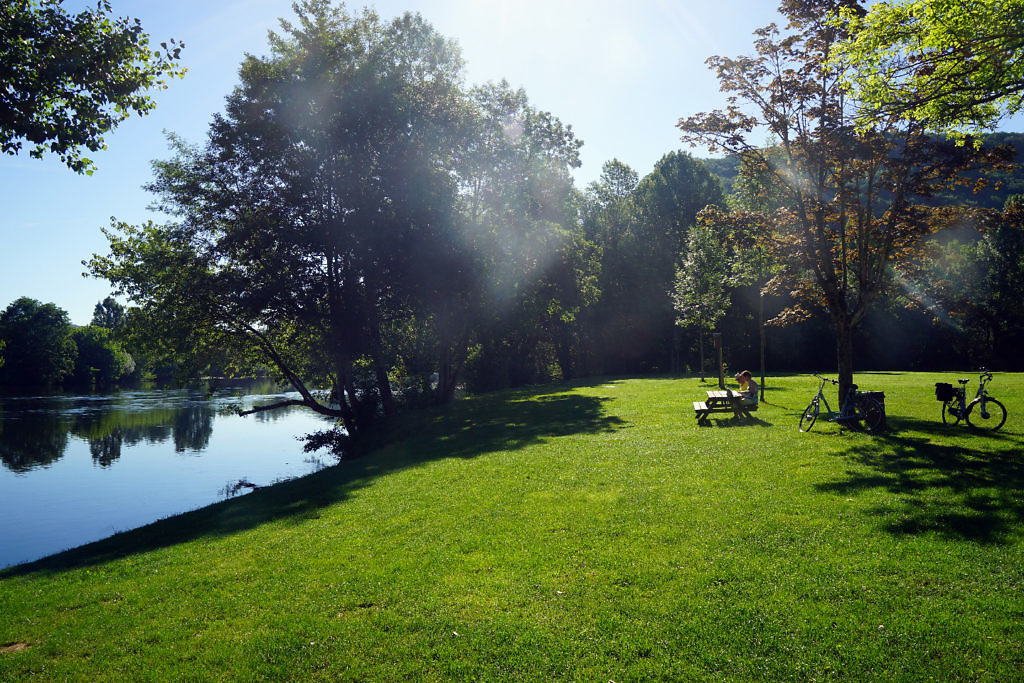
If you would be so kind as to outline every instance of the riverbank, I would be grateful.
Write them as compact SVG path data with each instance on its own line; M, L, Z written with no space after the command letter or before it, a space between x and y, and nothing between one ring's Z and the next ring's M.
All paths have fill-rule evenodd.
M691 406L707 387L695 379L624 380L504 393L464 400L441 411L411 417L395 441L364 458L161 522L33 565L0 572L0 679L43 678L167 678L488 679L674 679L913 678L1007 680L1024 676L1024 587L1023 376L999 374L990 389L1011 411L1003 431L987 437L941 423L932 385L949 374L858 374L862 388L885 391L891 430L877 437L823 423L802 435L795 424L817 384L809 377L769 378L767 400L748 424L712 419L714 427L696 427Z

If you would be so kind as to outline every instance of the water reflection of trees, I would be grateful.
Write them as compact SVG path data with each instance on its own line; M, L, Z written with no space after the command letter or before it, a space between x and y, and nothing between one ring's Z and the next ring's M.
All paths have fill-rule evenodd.
M199 451L204 450L207 446L212 433L213 418L215 414L214 408L208 402L190 402L186 407L178 412L175 417L173 435L174 439L175 451L180 453L186 450Z
M68 431L64 421L57 415L49 413L26 412L21 414L15 414L8 409L0 423L0 460L10 470L20 473L49 465L63 457L68 441Z
M207 447L213 431L214 406L208 401L189 401L181 406L153 408L128 407L112 402L106 406L92 405L85 409L59 401L47 402L36 399L29 407L17 404L6 406L0 421L0 462L10 470L20 473L50 465L65 455L70 435L88 441L91 457L98 466L107 468L120 458L123 448L143 444L158 444L173 440L176 452L201 451Z

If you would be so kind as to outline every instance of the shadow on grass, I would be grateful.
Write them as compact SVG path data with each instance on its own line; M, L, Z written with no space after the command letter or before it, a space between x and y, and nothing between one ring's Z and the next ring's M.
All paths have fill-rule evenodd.
M551 437L608 431L625 426L623 420L605 414L604 405L610 399L551 392L549 388L503 393L475 398L439 409L404 415L386 432L380 433L375 441L382 446L392 446L299 479L280 483L248 494L176 516L30 563L0 570L0 578L39 572L56 572L93 565L202 538L226 536L281 519L298 524L318 517L320 509L346 500L355 491L370 484L379 477L432 460L455 457L470 458L500 450L518 450Z
M717 427L717 428L740 427L772 427L772 424L756 417L746 418L738 418L732 416L716 418L713 414L706 419L698 423L698 427L705 428Z
M1021 438L1011 433L984 434L963 429L962 442L953 445L933 443L931 435L947 437L959 428L922 420L900 418L890 420L890 428L876 437L873 444L849 450L843 456L860 466L847 472L845 479L817 485L818 490L846 495L872 489L880 489L897 495L898 499L877 507L871 512L880 518L883 529L895 535L936 533L948 538L987 544L1002 544L1012 541L1024 528L1024 460L1021 456Z

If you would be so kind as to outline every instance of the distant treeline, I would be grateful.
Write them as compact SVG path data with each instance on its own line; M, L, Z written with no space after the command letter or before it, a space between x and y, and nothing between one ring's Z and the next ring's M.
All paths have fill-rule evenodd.
M137 377L140 370L131 354L127 352L118 336L124 317L124 309L112 298L97 304L91 324L79 328L70 324L67 312L52 303L45 304L28 297L21 297L10 304L0 315L0 387L7 388L67 386L104 389Z
M601 178L578 193L575 202L584 243L577 258L586 274L573 318L534 317L530 309L503 318L501 326L473 349L466 366L466 389L480 391L583 376L698 372L698 330L679 327L669 294L691 229L705 204L729 206L740 163L737 157L699 160L677 151L662 158L645 178L617 160L606 163ZM984 366L1008 370L1024 370L1020 349L1024 347L1024 213L1015 198L1024 194L1024 170L1017 168L991 172L986 183L962 186L931 200L942 205L987 208L995 218L938 233L927 258L896 290L884 296L856 330L856 369L932 370ZM148 338L145 326L130 326L131 311L110 297L96 305L91 325L75 328L57 305L23 297L11 303L0 316L0 387L59 385L101 389L153 376L184 381L191 376L251 371L228 357L175 358L173 354L159 355L160 340ZM827 370L835 366L834 333L823 310L803 321L767 330L766 360L768 372ZM716 328L722 334L725 363L732 369L755 368L759 365L759 289L754 285L731 287L727 313ZM1002 133L986 137L986 143L1024 149L1024 134ZM768 295L764 301L764 318L769 320L788 303L785 295ZM1024 152L1017 151L1016 162L1024 161Z

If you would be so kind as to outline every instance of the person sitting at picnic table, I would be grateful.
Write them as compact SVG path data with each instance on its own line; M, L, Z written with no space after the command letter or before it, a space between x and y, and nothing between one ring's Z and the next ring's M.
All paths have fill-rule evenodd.
M757 383L753 380L749 369L736 374L735 379L740 383L739 394L742 396L741 405L752 406L757 406L759 398L758 387Z

